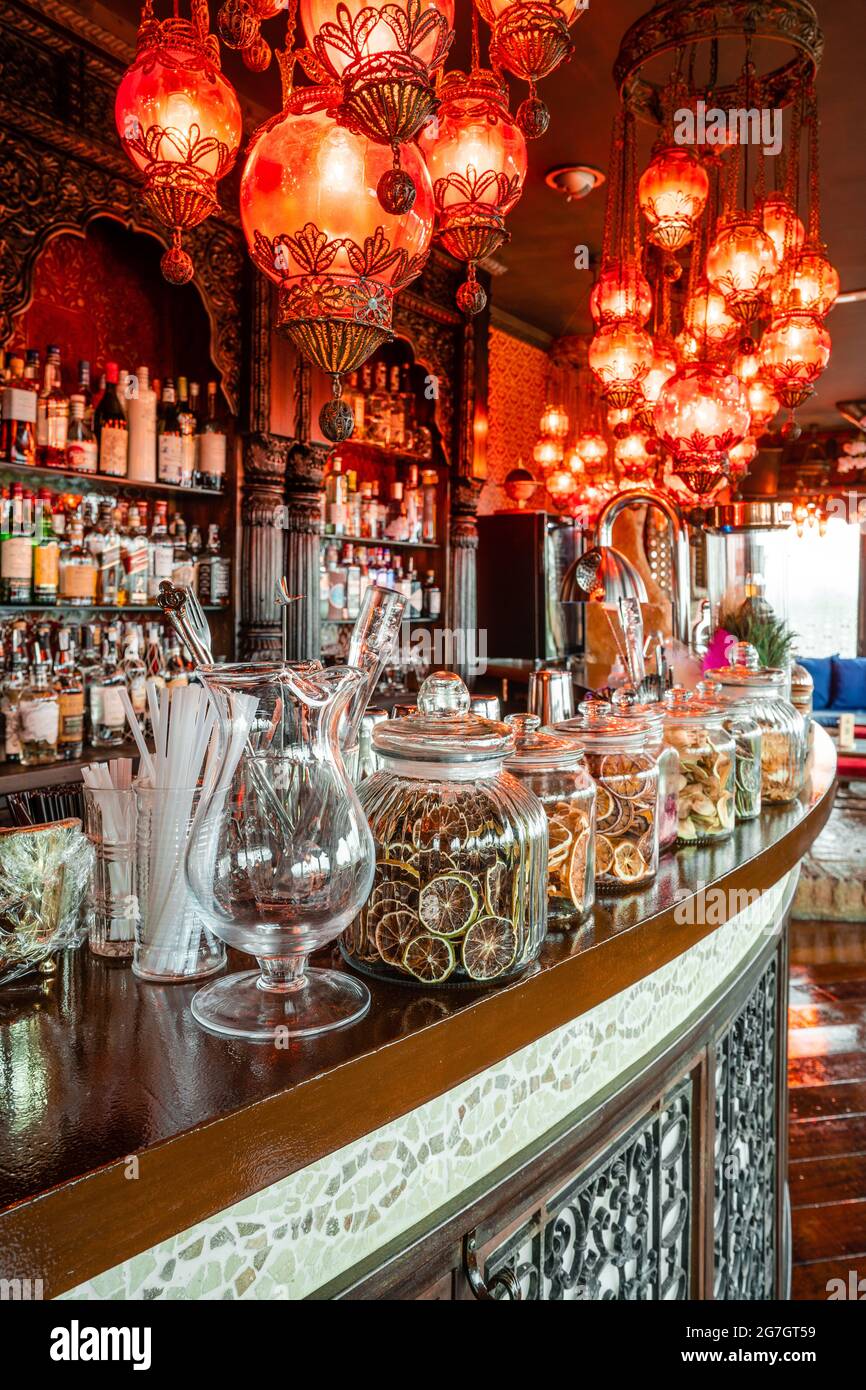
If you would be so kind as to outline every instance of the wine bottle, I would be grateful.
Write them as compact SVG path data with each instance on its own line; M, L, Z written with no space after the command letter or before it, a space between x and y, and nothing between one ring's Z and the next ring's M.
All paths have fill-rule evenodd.
M128 426L126 416L118 394L119 369L116 362L108 362L105 369L106 385L94 415L94 432L98 442L100 472L110 476L127 477L128 459Z

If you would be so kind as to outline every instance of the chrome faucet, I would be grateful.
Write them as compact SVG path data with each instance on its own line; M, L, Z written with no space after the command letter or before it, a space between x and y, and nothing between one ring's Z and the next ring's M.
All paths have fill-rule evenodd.
M673 635L689 648L691 633L691 611L690 552L687 523L681 510L673 500L655 489L649 487L633 489L614 496L601 510L596 525L596 545L600 548L611 548L614 521L626 508L634 506L654 506L664 515L670 527L673 591L672 595Z

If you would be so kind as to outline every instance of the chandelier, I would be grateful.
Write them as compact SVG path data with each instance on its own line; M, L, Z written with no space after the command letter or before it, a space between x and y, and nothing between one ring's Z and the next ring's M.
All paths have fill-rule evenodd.
M319 422L326 438L339 443L353 432L353 413L341 397L341 376L355 369L391 336L393 295L420 272L428 252L433 229L433 191L423 158L414 144L407 144L403 155L417 191L412 209L401 217L384 212L376 198L376 189L390 157L387 147L338 122L342 89L314 87L292 90L293 53L279 54L284 81L284 109L255 133L241 181L240 201L242 225L253 261L279 289L277 327L309 359L333 377L333 399L323 406Z
M493 254L508 238L504 217L520 198L527 170L526 144L520 129L509 114L507 89L494 72L480 68L478 45L477 18L473 13L472 66L468 75L455 70L446 74L440 83L438 116L421 132L419 143L432 178L439 241L452 256L468 264L467 280L457 291L457 304L467 316L484 309L487 297L476 277L476 263Z
M480 13L492 28L490 52L493 65L511 73L529 84L529 97L522 102L517 114L518 123L526 138L535 138L544 134L549 125L549 110L536 93L536 82L554 71L574 51L568 30L587 7L587 0L476 0Z
M454 0L330 0L301 0L301 22L310 47L297 55L308 77L321 85L341 84L340 120L370 140L390 146L394 164L380 176L377 193L384 210L392 214L407 213L413 205L416 187L411 172L401 166L401 151L416 136L435 110L434 78L444 62L453 38Z
M144 1L134 60L119 83L115 104L116 127L124 150L143 177L143 197L152 214L171 230L171 245L160 261L163 275L171 284L186 284L195 273L191 258L182 246L182 231L194 228L219 209L216 184L234 165L242 137L242 115L233 89L221 73L218 39L209 32L208 0L191 0L191 18L187 21L177 16L158 22L154 17L152 0Z

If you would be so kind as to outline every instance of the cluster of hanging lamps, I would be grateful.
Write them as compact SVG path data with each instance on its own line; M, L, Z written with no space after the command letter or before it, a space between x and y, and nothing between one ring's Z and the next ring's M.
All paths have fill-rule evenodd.
M235 163L242 137L242 114L233 89L221 73L218 39L210 33L207 0L192 0L190 20L181 19L176 8L172 17L157 21L151 0L144 1L134 60L119 83L115 104L115 120L122 147L143 177L143 198L152 214L170 230L171 244L161 261L163 276L173 284L186 284L195 273L191 258L182 246L182 232L194 228L219 209L217 185Z
M544 135L549 125L549 110L537 95L536 84L555 70L573 52L573 44L568 31L587 7L587 0L476 0L478 10L491 28L491 57L495 66L509 72L529 84L529 96L520 105L516 117L523 132L529 139Z

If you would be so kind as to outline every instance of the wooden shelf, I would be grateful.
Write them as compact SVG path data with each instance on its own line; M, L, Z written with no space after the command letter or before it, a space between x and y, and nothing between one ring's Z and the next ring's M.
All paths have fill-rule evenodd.
M24 614L35 611L46 613L57 611L90 613L96 611L109 611L121 613L160 613L164 611L156 604L140 605L100 603L76 604L60 602L50 603L31 602L18 604L0 602L0 613L11 613ZM229 612L230 605L202 605L204 612Z
M432 456L396 449L388 445L384 445L351 436L338 446L341 451L347 448L362 450L382 458L397 463L416 464L420 468L435 469L443 465L437 464Z
M324 543L347 544L387 549L397 548L407 550L429 551L442 549L441 544L437 542L419 542L395 540L388 538L378 538L362 537L345 534L338 535L330 534L322 534L319 540Z
M39 479L70 480L81 486L76 490L93 492L119 490L138 492L211 498L222 500L228 496L227 489L218 490L193 486L187 487L159 482L142 481L102 474L89 474L38 465L26 465L0 460L0 473L9 473L20 476L31 476Z
M0 797L19 792L29 792L82 781L81 768L95 762L105 762L116 757L139 757L135 742L130 741L104 748L86 745L80 758L67 760L61 759L48 763L25 766L19 763L0 763Z

